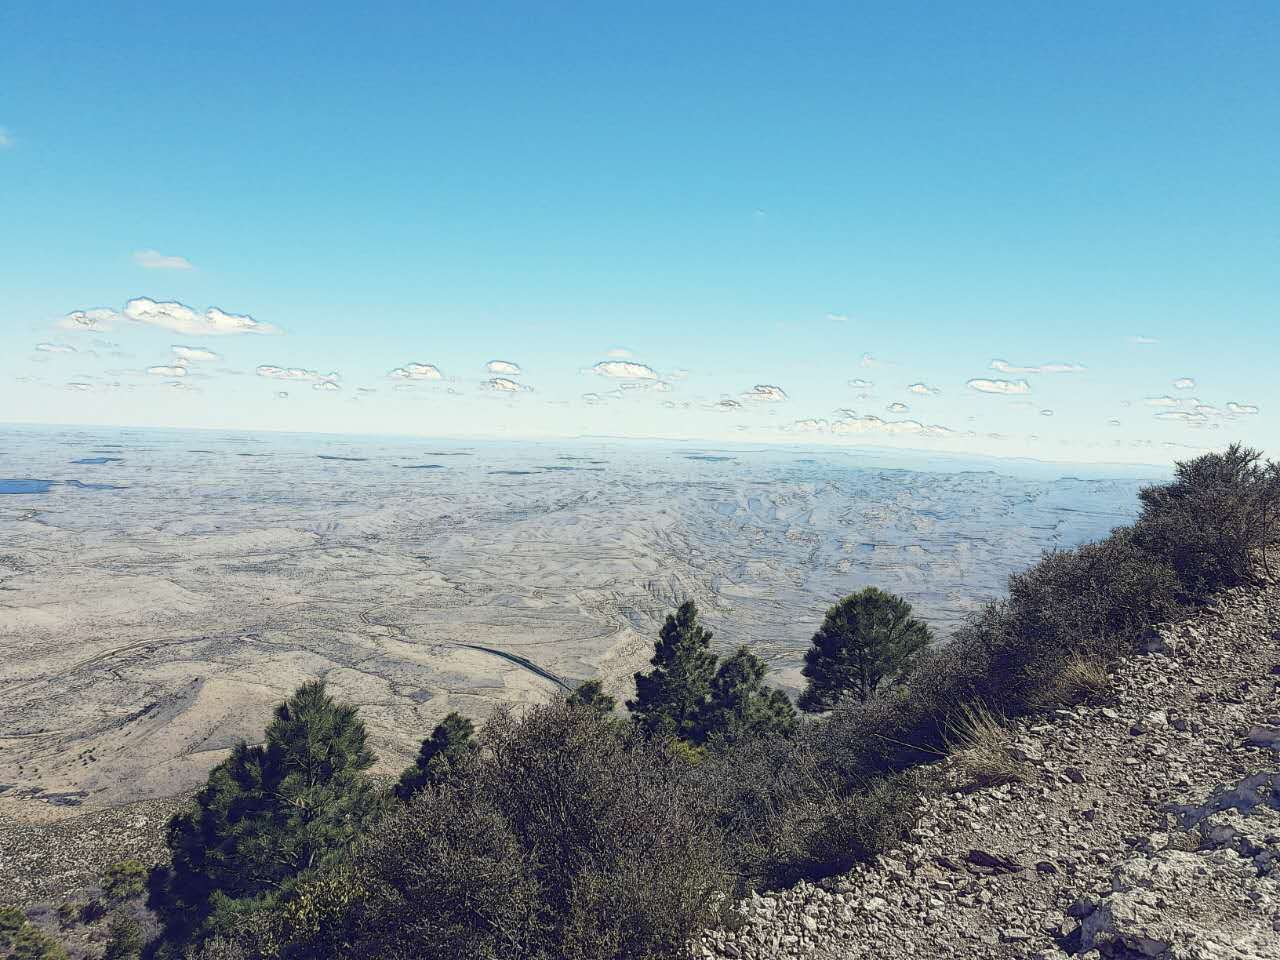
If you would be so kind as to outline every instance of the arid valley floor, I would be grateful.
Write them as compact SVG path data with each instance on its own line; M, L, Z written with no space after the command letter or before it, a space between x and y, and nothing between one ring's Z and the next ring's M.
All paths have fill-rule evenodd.
M435 722L451 709L481 718L500 704L520 705L597 675L623 697L665 613L687 595L698 601L722 651L745 642L772 664L774 681L795 691L804 647L831 600L869 583L904 594L943 635L1044 550L1095 538L1134 515L1137 489L1157 472L993 461L972 463L868 450L708 449L682 445L598 442L503 444L219 433L5 428L0 436L0 807L10 816L168 796L193 788L238 738L258 739L272 707L304 678L324 675L337 695L360 706L386 770L402 767Z

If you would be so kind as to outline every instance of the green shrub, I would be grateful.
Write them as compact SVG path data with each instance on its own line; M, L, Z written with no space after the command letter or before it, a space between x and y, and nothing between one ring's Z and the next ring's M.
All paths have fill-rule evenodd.
M108 939L101 960L138 960L146 942L142 926L137 919L123 912L117 911L112 917L108 930Z
M612 714L616 709L618 700L604 692L603 685L599 679L590 679L578 685L566 699L570 704L595 710L603 714Z
M1174 481L1141 490L1142 511L1133 531L1137 545L1171 566L1180 578L1184 599L1200 603L1213 592L1252 581L1256 561L1276 533L1277 466L1262 463L1260 452L1234 443L1225 452L1208 454L1176 465Z
M17 933L27 925L28 921L26 915L15 907L0 907L0 949L10 948Z
M791 866L795 876L827 876L846 872L857 863L869 860L900 843L917 819L920 791L918 779L912 774L900 774L879 781L863 790L848 792L838 797L837 802L825 809L814 829L807 834L801 854Z
M482 735L483 752L465 776L427 789L376 827L354 861L368 892L350 918L353 957L451 958L461 956L583 960L660 958L674 954L701 925L713 919L715 898L725 890L722 838L685 779L686 764L643 740L632 728L561 701L532 709L520 720L501 714L490 720Z
M8 950L11 960L69 960L66 951L55 939L35 926L22 911L11 907L0 907L0 950Z
M145 866L136 859L125 859L112 864L106 868L101 879L101 884L105 895L109 900L118 901L141 895L145 892L148 872Z
M717 825L725 841L725 857L732 869L739 895L758 885L775 886L794 878L810 836L839 796L839 784L824 773L818 757L804 738L754 737L734 744L732 749L712 751L701 763L686 769L686 775L712 810Z

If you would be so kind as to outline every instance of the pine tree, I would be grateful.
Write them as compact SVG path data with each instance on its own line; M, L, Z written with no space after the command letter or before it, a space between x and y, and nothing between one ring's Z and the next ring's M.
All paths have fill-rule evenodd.
M591 679L579 684L567 698L569 704L592 709L606 716L613 713L617 705L616 698L604 693L602 682L597 679Z
M212 899L238 901L278 890L300 875L332 859L353 840L378 809L378 790L363 774L376 760L367 745L367 732L354 707L337 704L326 694L323 681L307 682L276 710L263 745L237 744L229 758L214 768L191 808L175 816L169 824L168 843L173 855L172 907L179 913L206 913Z
M913 659L933 638L925 622L913 617L911 605L902 598L872 587L846 597L829 609L806 654L803 674L809 682L798 702L801 709L812 712L828 711L848 695L866 701L885 680L904 671Z
M784 692L765 685L763 681L768 669L765 663L743 646L732 656L721 663L711 684L710 695L699 722L698 741L731 744L750 736L775 734L790 737L798 726L796 711Z
M434 729L431 736L423 741L414 765L405 770L394 789L395 796L404 803L426 786L441 783L454 773L476 749L474 737L475 728L471 721L455 712L451 712Z
M693 601L685 600L673 615L667 617L655 646L655 653L650 662L653 668L649 673L635 673L636 697L627 703L638 726L649 736L673 736L685 739L693 739L715 673L717 658L709 649L712 633L699 625L697 607Z

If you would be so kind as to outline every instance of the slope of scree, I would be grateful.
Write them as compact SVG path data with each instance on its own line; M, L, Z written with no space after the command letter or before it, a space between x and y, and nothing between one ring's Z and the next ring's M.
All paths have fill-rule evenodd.
M923 801L920 822L906 845L841 877L749 898L740 904L741 925L707 934L694 952L701 957L740 960L964 957L969 958L1228 958L1238 960L1280 956L1280 586L1275 581L1260 589L1231 591L1191 619L1150 637L1148 652L1117 664L1107 701L1011 726L1003 749L1020 781L963 793L965 755L959 753L938 765L936 790Z

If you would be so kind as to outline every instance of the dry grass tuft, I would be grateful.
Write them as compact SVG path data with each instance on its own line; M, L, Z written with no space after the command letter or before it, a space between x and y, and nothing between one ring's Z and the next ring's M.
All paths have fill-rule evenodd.
M1068 658L1049 684L1036 696L1034 705L1037 709L1045 711L1083 704L1096 704L1106 702L1111 696L1111 682L1107 661L1098 654L1076 652Z
M981 704L964 706L958 717L951 723L947 743L959 781L958 788L966 792L1022 781L1024 776L1022 767L1009 751L1009 733L1004 716Z

